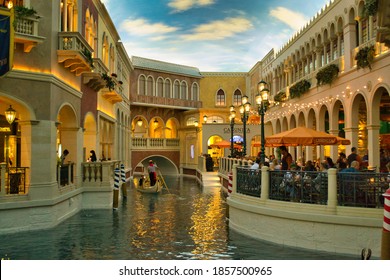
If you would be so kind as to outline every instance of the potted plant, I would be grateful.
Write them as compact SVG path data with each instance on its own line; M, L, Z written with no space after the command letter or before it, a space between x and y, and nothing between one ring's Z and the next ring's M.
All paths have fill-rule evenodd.
M108 75L104 73L103 72L102 77L105 81L106 83L106 87L111 91L115 89L116 84L112 78L113 77L108 76Z
M33 16L37 14L37 13L33 8L29 8L22 6L15 6L14 10L15 14L15 19L13 23L14 28L16 29L18 23L21 19Z
M290 88L290 98L300 97L301 95L309 90L311 86L311 83L307 80L304 79L296 83L292 86Z
M355 57L355 59L357 62L357 69L368 67L371 71L372 66L371 66L374 59L375 49L373 45L372 46L368 46L361 48L358 52Z
M338 76L339 70L338 66L334 64L331 64L327 66L318 71L316 75L317 82L317 86L319 86L327 84L331 84L334 80Z

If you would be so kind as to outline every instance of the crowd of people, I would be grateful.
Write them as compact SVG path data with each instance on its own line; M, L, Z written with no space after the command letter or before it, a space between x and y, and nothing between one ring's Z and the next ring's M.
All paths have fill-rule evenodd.
M368 158L367 153L362 158L357 152L357 147L352 147L349 156L342 152L339 153L339 157L334 161L331 157L326 157L321 161L320 159L313 161L308 159L305 163L301 158L295 161L286 146L279 147L281 155L281 159L277 159L274 155L265 156L265 160L264 165L269 166L270 170L291 170L314 171L325 171L331 168L335 168L340 172L357 172L366 170L384 172L390 172L390 155L383 149L380 150L380 164L379 168L368 166ZM253 170L261 167L261 152L259 152L254 163L250 166Z

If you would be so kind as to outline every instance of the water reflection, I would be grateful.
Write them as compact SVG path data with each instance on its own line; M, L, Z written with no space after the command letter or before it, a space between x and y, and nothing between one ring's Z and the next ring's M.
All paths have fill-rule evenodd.
M355 257L309 251L280 246L252 239L229 230L225 216L226 210L226 202L220 193L219 188L200 188L194 179L166 178L170 191L157 194L146 194L138 192L132 187L128 189L128 197L116 212L111 209L105 210L92 210L82 211L53 229L4 235L0 236L0 257L7 256L12 259L155 259L312 259L351 259Z

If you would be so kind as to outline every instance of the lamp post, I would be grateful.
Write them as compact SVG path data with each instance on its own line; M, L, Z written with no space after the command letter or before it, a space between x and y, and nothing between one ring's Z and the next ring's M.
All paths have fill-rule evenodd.
M243 156L247 155L246 154L246 123L249 117L250 105L252 105L248 102L248 98L246 95L242 97L242 104L240 107L241 118L243 125Z
M262 80L258 83L257 88L258 93L256 96L256 102L258 106L258 112L261 117L261 164L264 164L265 160L265 145L264 124L264 116L267 109L268 103L268 97L269 91L267 88L267 83Z
M231 144L230 142L231 146L230 148L231 152L231 158L233 158L234 154L234 139L233 141L234 133L234 128L236 112L233 105L231 105L230 108L230 114L229 118L230 120L231 136L231 140L230 138Z

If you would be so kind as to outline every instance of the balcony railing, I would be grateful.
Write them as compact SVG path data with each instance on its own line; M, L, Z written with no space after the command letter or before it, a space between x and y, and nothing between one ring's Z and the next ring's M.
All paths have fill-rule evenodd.
M156 104L162 105L171 106L190 108L202 108L202 101L186 100L156 96L138 95L136 96L132 95L131 98L132 103Z
M175 138L132 138L132 149L134 150L155 149L160 149L158 150L165 149L170 150L174 149L175 150L179 150L180 148L180 140Z
M16 43L20 43L24 45L24 52L30 52L32 48L36 46L37 44L42 43L45 39L45 37L39 36L38 30L39 24L39 17L35 17L31 16L33 17L23 17L14 22L16 22L15 31L15 41Z
M83 75L83 83L97 92L106 86L106 81L102 78L102 74L104 74L108 73L109 69L104 65L103 61L99 58L93 58L93 65L94 67L91 72L84 72Z
M7 167L6 164L0 164L0 182L1 187L0 196L17 195L24 195L28 193L28 187L26 181L27 177L27 173L28 167Z
M82 163L82 183L84 187L91 187L112 186L113 184L115 173L115 169L120 167L120 161L104 161L102 162L88 162Z
M93 50L79 32L60 32L58 36L59 38L59 47L57 51L58 62L63 64L65 68L70 69L68 70L78 76L85 72L92 72L92 61L85 55L88 53L92 53Z

